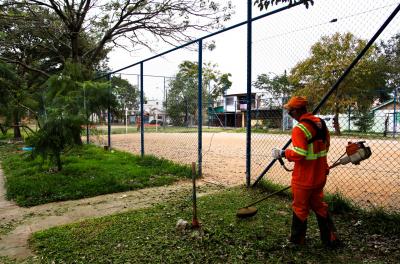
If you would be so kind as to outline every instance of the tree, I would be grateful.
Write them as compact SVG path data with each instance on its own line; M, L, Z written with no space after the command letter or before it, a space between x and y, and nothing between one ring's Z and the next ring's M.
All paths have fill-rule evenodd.
M341 34L336 32L333 36L324 36L316 43L311 48L311 55L306 59L298 63L291 71L289 78L290 82L295 86L295 94L304 95L308 97L312 108L318 103L339 77L345 69L354 59L364 47L368 41L356 38L352 33ZM334 124L336 133L340 135L340 129L337 116L351 106L357 109L368 109L376 99L380 98L378 91L381 87L385 87L386 80L385 73L385 66L378 52L377 46L372 46L357 65L345 79L331 96L321 113L334 113Z
M25 115L27 110L31 109L27 107L32 104L32 100L30 97L29 89L27 89L26 84L22 78L20 78L13 65L7 64L0 61L0 106L1 114L4 119L4 123L0 124L0 128L3 134L6 134L8 129L12 127L14 132L14 139L18 139L18 140L22 138L20 127L24 127L20 124L21 117Z
M189 125L189 118L191 117L195 120L197 120L198 91L198 62L183 61L179 66L179 71L174 79L170 83L170 89L168 94L167 107L167 112L174 125ZM229 79L231 75L228 73L222 74L216 69L217 65L208 63L203 65L203 77L202 81L204 85L210 82L214 82L212 87L209 92L207 88L202 90L203 101L208 97L214 99L223 94L228 89L231 87L232 83ZM203 103L203 110L208 107Z
M355 120L354 124L357 126L360 132L368 132L373 127L374 123L374 114L368 109L358 109L357 111L356 109L355 115L350 119Z
M5 5L0 5L0 27L1 31L0 38L0 60L17 66L15 68L22 77L29 71L42 75L46 78L60 68L59 64L64 61L59 58L65 56L60 49L56 49L58 43L62 42L60 33L60 29L56 30L52 27L46 28L45 32L42 26L48 21L53 21L56 17L52 16L39 7L33 7L30 9L8 5L6 1ZM33 10L38 15L33 18L29 10ZM57 43L52 41L60 41Z
M65 63L65 58L68 57L68 52L64 47L65 40L56 17L44 9L38 6L29 7L8 5L9 1L0 7L0 60L13 64L13 68L18 76L18 85L9 86L8 113L10 114L9 119L14 127L14 137L18 139L21 135L20 126L20 120L25 117L27 113L37 113L32 116L38 117L38 113L43 109L42 105L43 93L45 89L45 83L49 76L62 70ZM42 27L47 24L52 25L48 27Z
M257 76L257 80L254 83L254 87L261 90L265 90L268 93L273 97L284 98L289 97L292 93L294 88L292 84L290 82L288 78L286 70L282 75L278 75L274 74L273 75L272 77L270 73L264 73Z
M113 76L111 79L112 93L116 96L118 103L117 109L116 113L119 118L123 116L126 108L131 108L137 109L140 103L139 98L139 90L137 85L133 85L126 80L121 78L120 76Z
M118 0L102 3L92 0L80 0L76 1L62 0L4 0L0 6L0 60L19 65L17 70L20 76L25 76L27 72L39 74L46 80L51 74L60 73L68 61L83 65L90 70L100 70L105 67L100 63L105 57L112 47L118 46L130 50L137 50L138 46L144 46L152 49L155 41L159 40L172 44L176 44L191 39L194 33L220 27L222 22L230 18L232 7L230 3L224 8L212 0ZM32 86L27 82L27 88Z
M307 7L305 8L309 8L309 6L314 4L314 1L312 0L255 0L253 5L257 5L261 12L265 7L265 10L267 10L269 6L270 6L287 3L288 5L288 6L292 5L296 3L303 2L303 4Z
M380 46L381 50L382 57L387 68L386 70L388 82L388 88L392 90L400 86L400 32L392 37L386 42L382 41Z
M109 106L115 109L117 104L116 97L110 91L110 82L100 82L86 81L88 72L85 66L74 63L66 63L62 74L53 75L48 79L44 96L44 110L39 117L39 122L41 129L32 136L28 138L28 142L33 145L33 156L40 155L44 160L48 158L57 165L58 170L62 170L61 155L62 151L69 147L82 144L81 137L81 130L87 122L89 114L105 111ZM83 107L86 100L87 109Z
M222 21L229 19L232 7L230 3L226 7L222 7L214 1L210 0L127 0L117 0L105 2L99 2L92 0L79 0L75 1L63 0L8 0L5 4L18 8L30 9L33 20L40 17L35 8L45 9L49 14L57 16L56 20L60 25L59 31L62 35L61 39L66 40L62 48L68 50L68 57L75 63L81 63L87 66L99 60L104 50L116 46L131 50L141 46L152 48L154 41L160 40L172 44L176 44L191 39L191 34L196 31L202 31L220 26ZM53 21L45 21L41 28L44 29L53 26Z
M102 3L92 0L80 0L76 1L62 0L5 0L0 5L0 60L17 65L17 73L24 78L27 89L41 87L49 76L61 72L68 61L85 66L89 70L101 70L105 68L102 62L111 48L116 46L131 50L136 50L138 46L153 48L154 40L160 40L172 44L176 44L191 39L191 34L220 26L222 21L229 19L232 7L230 3L225 8L211 0L160 0L118 0ZM26 75L30 75L30 83L26 79ZM40 90L35 96L40 99Z
M2 116L0 117L4 118L4 123L0 124L0 128L3 135L7 133L8 128L10 125L10 114L9 116L10 111L9 107L10 101L10 87L14 86L14 85L18 80L18 78L16 74L13 70L10 65L6 65L8 64L0 62L0 112Z

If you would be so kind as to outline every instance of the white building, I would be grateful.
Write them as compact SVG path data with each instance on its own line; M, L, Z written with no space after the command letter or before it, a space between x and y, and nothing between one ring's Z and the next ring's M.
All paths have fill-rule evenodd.
M386 133L395 135L400 133L400 103L394 99L385 102L371 109L374 115L374 122L373 131L376 132L382 132L382 133L386 131Z

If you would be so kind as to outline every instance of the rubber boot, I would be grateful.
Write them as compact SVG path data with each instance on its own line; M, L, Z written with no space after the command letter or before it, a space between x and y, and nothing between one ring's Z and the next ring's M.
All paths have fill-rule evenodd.
M291 235L289 241L297 245L303 245L305 244L305 240L307 228L307 218L305 221L301 221L296 215L293 211L292 225L291 228Z
M320 230L320 237L323 244L325 246L333 249L342 246L342 244L337 235L337 232L332 219L328 212L327 217L323 217L317 214L316 213L319 228Z

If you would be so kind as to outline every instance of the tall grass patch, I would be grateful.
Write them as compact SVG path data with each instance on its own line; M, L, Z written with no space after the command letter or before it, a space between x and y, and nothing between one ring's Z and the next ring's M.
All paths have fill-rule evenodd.
M86 145L81 147L76 147L62 154L62 159L64 166L62 170L57 172L51 168L49 164L38 158L32 159L28 152L23 152L17 149L10 151L10 147L0 147L3 152L8 151L8 155L3 155L2 165L6 176L7 199L14 200L21 206L30 206L57 201L69 200L95 196L105 194L171 184L179 179L190 177L191 170L189 166L177 164L167 160L149 156L142 157L119 151L105 151L99 147Z

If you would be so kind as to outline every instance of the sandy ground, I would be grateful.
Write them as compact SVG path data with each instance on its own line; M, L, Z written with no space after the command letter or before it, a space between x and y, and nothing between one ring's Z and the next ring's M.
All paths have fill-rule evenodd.
M369 140L367 142L373 153L371 157L360 165L354 165L350 164L332 169L325 189L332 192L338 191L359 205L365 207L384 207L390 210L400 210L400 160L400 142L396 140ZM202 163L204 179L228 186L246 183L246 139L244 133L203 133L202 141L203 147ZM197 133L145 133L145 154L151 154L181 163L197 162ZM252 134L252 159L251 182L255 181L271 160L270 152L273 147L282 147L287 141L290 136L271 134ZM113 148L126 150L135 154L140 154L140 134L128 134L112 135L111 144ZM349 141L357 141L357 139L345 138L332 138L331 149L328 157L330 165L345 152L345 147ZM289 184L291 174L276 163L264 178L283 184ZM288 163L288 168L293 165Z

